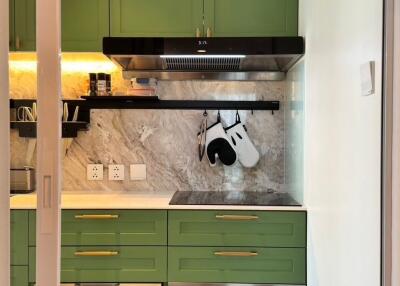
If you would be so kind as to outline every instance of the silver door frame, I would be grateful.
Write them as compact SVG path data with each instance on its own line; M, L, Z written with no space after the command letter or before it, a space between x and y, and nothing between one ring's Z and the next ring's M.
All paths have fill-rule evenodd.
M0 235L0 254L6 254L10 253L10 216L9 193L10 179L9 175L10 169L10 149L9 102L9 78L8 63L9 41L9 1L0 1L0 87L0 156L1 160L0 167L0 224L1 228ZM0 255L0 285L10 286L10 255Z
M381 231L382 237L382 246L381 250L382 256L382 264L381 274L383 286L395 286L400 285L400 246L398 245L400 240L400 221L399 217L400 213L400 0L384 0L384 39L383 68L384 73L383 92L382 129L382 227Z
M36 283L41 286L49 286L60 285L61 236L60 201L62 180L61 175L61 166L62 162L61 151L61 111L62 107L61 94L61 0L36 0L36 26L36 46L38 62L37 69L38 116L37 133L37 210L36 225L37 229L36 236L37 241L36 248Z

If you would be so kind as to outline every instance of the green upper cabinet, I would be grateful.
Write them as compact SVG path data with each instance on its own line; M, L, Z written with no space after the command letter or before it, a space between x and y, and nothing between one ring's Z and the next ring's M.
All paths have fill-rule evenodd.
M298 36L298 0L204 0L204 20L205 30L209 32L213 37L255 37L278 36Z
M15 49L15 42L14 31L15 33L14 26L14 4L15 4L14 0L10 0L9 5L9 47L10 51L14 51Z
M62 0L62 50L68 52L68 51L79 52L85 52L89 51L94 52L102 51L102 38L109 36L109 0Z
M192 37L196 36L197 32L203 34L203 0L111 0L111 36L116 37Z
M68 52L68 51L79 52L95 52L102 51L102 41L103 37L109 36L109 0L62 0L62 50ZM10 28L11 34L13 34L11 49L17 51L36 51L36 17L35 0L11 0L15 1L14 8L14 18L15 28Z
M14 41L15 51L35 51L36 49L36 0L14 0L15 2L14 6L15 10L14 16L15 30Z

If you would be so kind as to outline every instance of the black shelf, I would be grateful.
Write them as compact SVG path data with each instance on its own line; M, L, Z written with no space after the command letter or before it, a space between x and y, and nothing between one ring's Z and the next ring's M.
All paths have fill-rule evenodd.
M280 101L228 101L206 100L158 100L157 97L151 97L147 98L131 96L120 96L94 97L84 96L80 98L86 99L85 106L90 109L162 109L185 110L262 110L266 110L275 111L280 109Z
M9 126L13 129L18 129L19 135L20 137L29 138L37 138L37 122L21 121L11 121ZM62 138L76 138L79 131L87 131L89 128L89 123L85 122L62 122Z
M90 123L90 111L93 109L143 109L166 110L249 110L254 111L258 110L265 111L276 111L280 109L280 101L231 101L209 100L161 100L157 97L123 96L90 97L82 95L82 99L74 100L63 100L64 103L68 103L69 115L73 114L76 106L79 106L79 110L78 121L74 122L69 121L62 123L62 138L76 138L79 131L88 131ZM13 129L19 129L19 137L36 138L36 122L11 121L9 126ZM36 99L10 99L10 108L17 109L22 106L32 106Z

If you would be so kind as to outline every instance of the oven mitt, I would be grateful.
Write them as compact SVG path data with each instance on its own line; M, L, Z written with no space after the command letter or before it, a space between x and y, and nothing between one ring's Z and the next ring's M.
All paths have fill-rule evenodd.
M236 152L225 131L220 120L218 122L211 126L207 129L206 140L206 144L207 156L211 166L215 166L218 158L223 164L228 166L232 165L236 162L237 158Z
M258 162L260 158L260 154L259 153L250 139L247 134L247 131L244 125L238 120L235 124L230 127L226 128L227 135L231 140L233 144L237 154L239 162L245 167L250 168L255 166Z

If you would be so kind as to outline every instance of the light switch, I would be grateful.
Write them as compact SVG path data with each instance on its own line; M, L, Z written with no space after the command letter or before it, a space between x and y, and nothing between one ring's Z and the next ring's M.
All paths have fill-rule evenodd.
M146 165L144 164L133 164L131 165L130 166L130 179L134 181L139 180L146 180L147 176Z
M367 96L375 93L375 61L371 61L361 65L360 71L361 79L361 91L363 96Z

